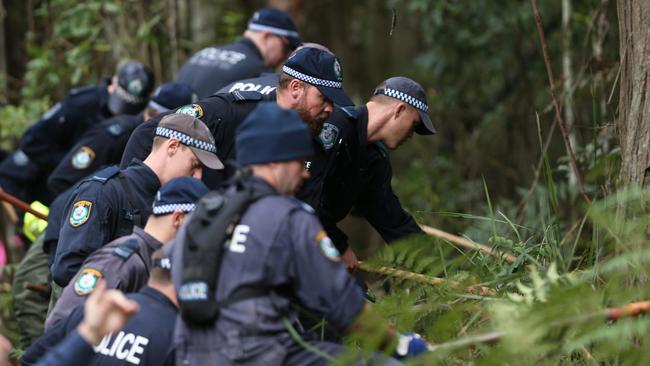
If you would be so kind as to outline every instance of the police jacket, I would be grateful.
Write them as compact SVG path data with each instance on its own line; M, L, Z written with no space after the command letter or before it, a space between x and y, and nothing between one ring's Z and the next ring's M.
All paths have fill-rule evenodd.
M48 178L48 186L53 193L59 194L82 179L104 166L119 164L126 144L131 133L137 125L143 121L143 114L135 115L121 115L110 118L102 122L86 131L60 162Z
M367 130L368 116L366 106L352 108L335 108L330 118L324 125L317 139L316 153L311 160L306 163L311 176L302 187L297 197L314 207L323 225L338 249L342 252L348 248L347 237L335 224L344 219L354 206L378 232L387 243L408 235L422 232L412 216L403 209L391 186L392 171L387 151L381 143L367 144Z
M128 298L137 302L140 309L136 314L131 317L123 329L115 334L108 335L95 347L89 345L78 335L76 328L83 319L83 306L76 307L70 315L47 331L28 348L21 360L21 365L58 365L148 365L153 366L174 364L174 351L172 345L174 326L176 320L177 308L163 293L146 285L138 293L128 294Z
M65 97L42 116L40 120L30 127L21 138L20 148L29 158L45 170L50 171L54 168L83 133L89 128L112 115L107 107L108 95L107 87L110 80L106 80L96 86L90 86L72 89Z
M175 340L178 364L215 364L215 360L226 358L233 362L255 356L255 350L262 349L279 338L290 341L291 337L283 322L284 318L295 324L298 315L295 307L290 306L290 302L322 315L337 329L345 330L364 307L363 293L340 261L339 254L309 207L299 200L276 193L259 199L250 205L235 229L222 261L216 293L216 300L221 301L248 287L262 287L277 290L278 296L269 295L246 299L222 308L217 321L198 330L178 319ZM183 262L182 248L185 229L185 224L177 236L172 255L172 275L177 291L180 285ZM256 191L275 190L263 180L253 176L248 181ZM276 362L262 362L258 364L272 365ZM276 364L283 364L282 359Z
M151 212L151 208L154 197L160 186L159 178L150 168L140 161L134 161L129 167L121 171L115 165L98 172L93 176L79 183L65 204L65 210L62 216L60 233L54 261L51 268L53 280L62 287L66 286L79 269L86 257L107 243L119 237L131 234L134 226L143 226Z
M276 97L275 92L265 95L255 92L242 92L236 91L232 93L214 95L195 103L177 108L174 113L183 113L192 115L202 120L210 130L214 137L218 156L224 163L235 158L234 138L236 129L257 105L260 101L275 101ZM150 119L136 127L128 141L122 159L121 164L122 168L133 159L145 159L151 151L156 128L161 118L168 113L164 113ZM218 171L204 168L203 180L209 188L214 189L226 178L232 175L233 171L228 169Z
M181 68L176 81L188 85L202 98L208 97L229 83L242 79L254 77L265 71L271 71L265 64L260 52L252 40L244 37L230 44L216 47L205 48L193 55Z
M151 266L151 256L154 251L162 247L162 243L147 233L142 229L136 226L132 234L115 240L92 253L83 263L79 271L74 278L64 289L61 295L46 321L44 328L48 329L65 317L77 306L83 304L88 295L92 292L99 279L105 279L107 288L118 289L125 293L136 292L147 283Z
M279 74L274 72L266 72L257 77L239 80L229 84L219 90L214 94L225 93L230 93L234 91L254 91L262 94L267 95L274 91L278 84L279 78Z

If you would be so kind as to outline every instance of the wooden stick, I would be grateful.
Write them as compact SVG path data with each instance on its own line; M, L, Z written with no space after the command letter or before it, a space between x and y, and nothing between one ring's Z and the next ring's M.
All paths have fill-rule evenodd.
M408 271L401 270L389 267L382 266L378 267L373 267L359 260L359 268L366 272L380 274L402 279L409 280L422 283L437 286L435 285L449 284L453 287L459 287L462 285L456 282L436 277L430 276ZM496 294L496 290L486 287L473 285L466 288L469 293L471 293L483 296L492 296Z
M43 220L47 221L48 216L37 211L33 209L25 202L3 191L0 191L0 200L7 202L23 211L28 212L37 217Z
M463 238L429 226L421 224L419 224L422 230L427 234L447 241L458 246L469 249L481 251L482 252L505 260L510 263L514 263L518 258L513 255L508 253L502 252L482 244L475 243Z
M561 113L561 106L554 87L554 79L542 24L541 16L537 2L537 0L531 0L538 32L543 53L543 57L549 82L550 91L555 109L555 114L558 121L559 125L570 163L578 182L578 187L581 195L585 201L590 205L591 201L587 195L584 187L584 183L576 162L576 159L568 135L567 129Z

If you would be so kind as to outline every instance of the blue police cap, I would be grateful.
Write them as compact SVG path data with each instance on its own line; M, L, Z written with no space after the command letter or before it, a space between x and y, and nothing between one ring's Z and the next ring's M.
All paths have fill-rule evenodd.
M261 103L248 116L237 129L235 141L236 153L236 160L242 166L246 165L285 161L307 158L313 154L310 130L295 111L282 109L275 103Z
M301 44L301 40L294 23L290 17L286 12L272 8L264 8L255 12L249 21L248 30L264 32L268 32L288 39L291 50L295 49Z
M177 108L181 106L193 103L197 101L198 97L188 85L174 82L169 82L163 84L157 88L148 104L148 107L152 108L161 113Z
M342 69L339 60L332 54L321 49L310 47L306 47L298 50L289 57L283 66L282 70L285 74L314 86L326 97L336 104L342 106L348 106L354 104L341 87L343 78Z
M117 78L113 93L109 96L108 105L110 111L115 115L122 114L137 114L146 106L154 86L154 77L151 69L139 62L132 61L124 64L120 69L117 75Z
M191 212L195 209L195 202L197 201L208 192L208 189L201 180L191 177L178 177L169 181L162 186L156 194L153 204L153 214L158 216L173 213L174 211Z
M411 79L404 77L393 77L388 79L378 88L374 91L374 95L385 95L402 101L412 106L417 110L422 122L415 127L415 132L421 135L428 135L435 134L436 131L428 114L428 105L425 91L418 83Z

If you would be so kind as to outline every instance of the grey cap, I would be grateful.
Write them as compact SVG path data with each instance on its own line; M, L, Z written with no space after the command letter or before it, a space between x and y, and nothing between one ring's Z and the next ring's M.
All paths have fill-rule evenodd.
M382 94L402 101L410 105L415 108L420 116L421 122L415 129L415 132L421 135L428 135L435 134L436 131L428 114L428 105L425 91L418 83L411 79L404 77L393 77L388 79L384 83L384 87L375 90L374 95Z
M169 138L174 138L190 148L201 162L210 169L223 169L224 166L216 154L217 151L214 138L206 125L200 120L190 115L173 113L165 116L160 120L154 135Z

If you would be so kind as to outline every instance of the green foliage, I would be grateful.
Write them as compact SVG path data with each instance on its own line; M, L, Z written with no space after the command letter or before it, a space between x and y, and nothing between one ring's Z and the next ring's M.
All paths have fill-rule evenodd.
M32 99L19 106L7 105L0 108L0 119L2 122L2 127L0 130L0 147L6 149L13 150L17 145L18 140L22 133L43 114L50 104L50 101L46 98L42 99Z

